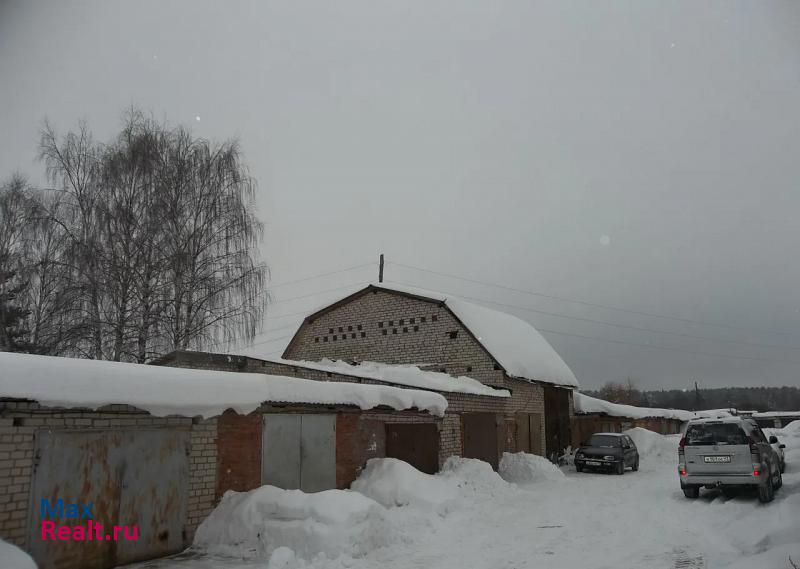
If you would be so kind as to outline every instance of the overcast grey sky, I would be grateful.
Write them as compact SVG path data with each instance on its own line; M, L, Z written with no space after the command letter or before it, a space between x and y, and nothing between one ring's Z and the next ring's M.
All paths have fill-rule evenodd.
M387 254L387 279L513 305L505 308L539 326L588 389L630 375L646 388L737 385L800 385L800 2L459 2L455 1L235 2L0 1L0 178L18 170L43 184L42 168L35 160L37 132L46 116L62 133L86 117L99 139L112 137L124 109L132 103L209 138L239 137L259 189L259 214L268 227L263 251L275 284L365 263ZM262 349L280 350L294 315L342 293L308 294L375 278L375 267L362 268L273 290L274 303ZM392 265L392 261L530 291L721 325L716 327L564 302L465 282ZM662 334L537 313L520 308L667 332Z

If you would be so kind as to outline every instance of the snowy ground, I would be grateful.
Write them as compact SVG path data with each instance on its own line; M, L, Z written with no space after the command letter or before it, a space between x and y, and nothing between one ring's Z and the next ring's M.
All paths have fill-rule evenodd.
M761 505L752 492L728 500L715 491L705 491L698 501L687 500L679 489L675 465L677 440L637 429L633 433L642 454L640 471L623 475L578 473L571 466L563 469L565 476L544 471L529 473L536 481L526 484L511 484L468 461L426 483L425 475L415 478L379 469L362 478L360 489L388 508L378 505L367 548L361 543L359 557L343 554L333 558L305 553L295 559L287 549L280 549L271 560L265 555L247 560L189 551L173 558L135 565L136 569L291 569L442 568L556 568L560 569L643 568L790 568L789 555L800 565L800 424L791 432L774 431L787 446L787 467L783 487L772 504ZM525 464L511 464L506 477L525 477ZM310 545L320 529L305 525ZM440 487L443 500L430 492ZM268 552L283 543L272 543Z

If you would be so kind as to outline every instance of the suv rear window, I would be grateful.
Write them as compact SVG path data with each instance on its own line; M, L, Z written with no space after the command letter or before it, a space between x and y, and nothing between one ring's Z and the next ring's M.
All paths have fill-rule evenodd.
M749 444L749 440L744 432L737 424L731 423L722 423L720 424L707 424L690 426L686 433L685 442L686 446L719 445L742 445Z

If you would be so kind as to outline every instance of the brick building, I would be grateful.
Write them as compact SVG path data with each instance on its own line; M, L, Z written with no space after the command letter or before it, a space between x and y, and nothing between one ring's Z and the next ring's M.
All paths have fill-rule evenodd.
M507 402L511 395L507 390L486 386L468 377L455 378L441 372L425 371L410 365L382 365L367 361L359 365L330 361L314 362L271 359L188 351L175 351L157 360L154 364L196 369L264 373L329 382L380 385L435 391L446 399L448 406L443 420L438 421L436 431L408 427L405 431L391 426L382 436L388 443L385 456L402 459L424 472L434 473L449 456L461 456L463 443L459 429L447 429L447 425L461 422L461 415L481 413L489 414L495 423L504 414ZM493 446L481 455L467 455L485 460L496 466L498 457L504 451L510 449L505 440L498 440L495 433ZM366 460L357 468L357 472L365 465ZM490 428L494 434L496 427Z
M368 458L386 456L386 434L410 426L436 432L447 402L435 393L376 385L324 384L295 378L164 368L143 365L0 353L3 380L0 384L0 538L27 549L42 569L102 569L180 551L191 543L196 530L226 490L249 490L265 484L310 491L348 487ZM138 526L138 540L63 541L42 539L42 499L93 505L93 522L102 524L109 534L112 526ZM86 524L86 520L53 519L58 525Z
M419 364L424 369L433 370L456 377L467 376L488 386L509 391L510 396L502 400L484 398L463 402L459 396L447 394L449 406L442 425L442 456L457 455L484 459L495 465L503 451L522 451L549 456L570 445L570 418L573 413L572 390L578 386L574 374L545 339L528 323L509 314L436 293L380 284L368 286L306 317L283 354L283 360L319 361L324 358L355 363L367 361L391 364Z

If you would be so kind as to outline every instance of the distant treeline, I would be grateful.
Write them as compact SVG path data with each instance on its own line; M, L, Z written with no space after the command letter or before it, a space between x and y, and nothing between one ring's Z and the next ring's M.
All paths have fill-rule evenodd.
M729 408L733 407L741 410L774 411L800 411L800 387L735 387L689 390L659 390L641 391L630 385L610 383L595 391L581 391L587 395L615 402L641 406L692 410Z

